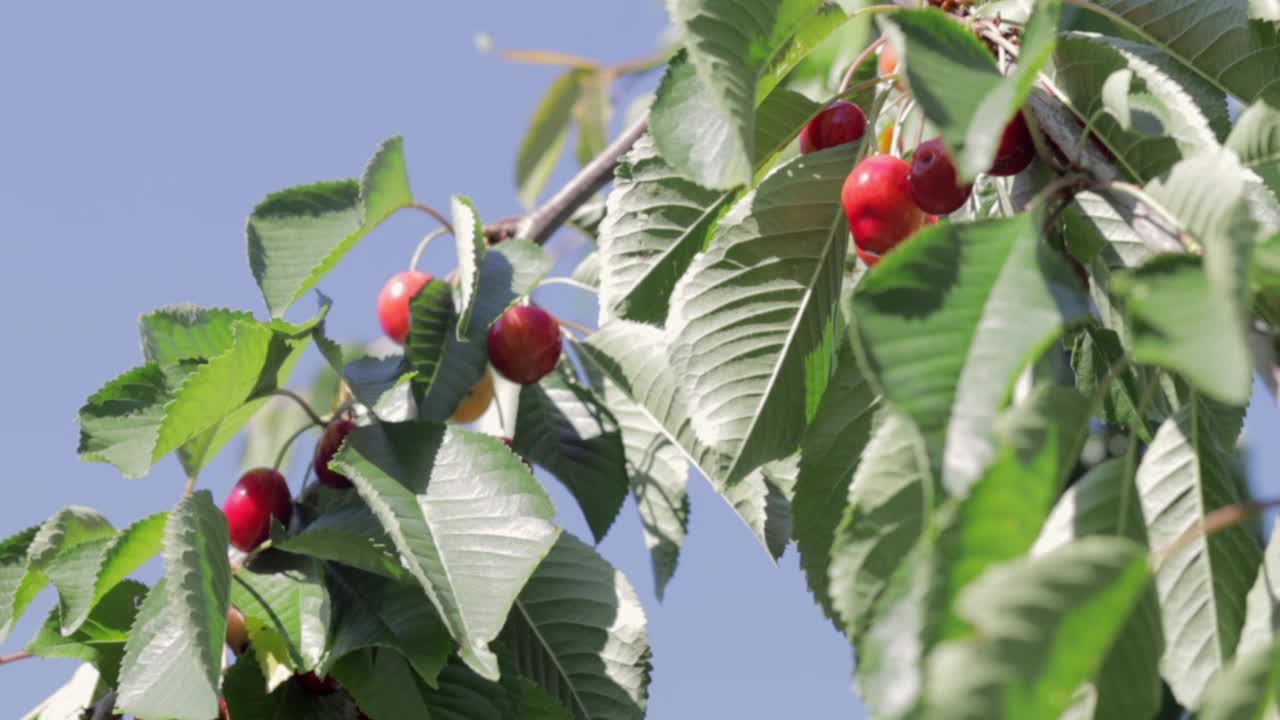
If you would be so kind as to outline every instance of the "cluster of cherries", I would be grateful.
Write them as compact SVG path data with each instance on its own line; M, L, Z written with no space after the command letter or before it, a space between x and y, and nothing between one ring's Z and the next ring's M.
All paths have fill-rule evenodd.
M534 305L518 305L507 310L489 329L486 340L489 364L506 379L521 385L536 383L555 369L561 355L561 334L559 322L548 312ZM269 538L272 518L287 527L292 517L293 498L284 475L275 468L261 467L244 472L222 506L229 528L230 544L242 552L251 553ZM430 282L441 282L425 272L413 270L393 274L377 297L377 316L386 336L403 345L411 327L411 302ZM312 468L319 483L332 489L351 488L351 480L329 466L356 424L350 418L338 416L327 425L313 452ZM467 394L450 419L463 424L475 421L486 411L494 398L494 383L487 369L479 382ZM246 650L249 640L242 613L232 607L228 614L227 643L238 656ZM305 689L315 695L330 695L339 688L335 680L308 672L294 678ZM510 448L511 438L502 438Z
M923 226L936 223L939 216L955 212L970 199L973 184L959 184L953 161L939 136L920 143L909 162L887 153L888 148L880 147L882 153L865 158L850 173L842 187L841 198L857 254L869 266L875 265L883 255L910 237ZM801 152L805 154L861 140L866 131L867 117L858 105L845 101L838 101L824 109L802 129L799 139ZM995 158L986 174L996 176L1013 176L1028 167L1036 153L1025 118L1019 111L1004 129ZM880 56L879 67L882 76L894 74L898 63L887 46Z

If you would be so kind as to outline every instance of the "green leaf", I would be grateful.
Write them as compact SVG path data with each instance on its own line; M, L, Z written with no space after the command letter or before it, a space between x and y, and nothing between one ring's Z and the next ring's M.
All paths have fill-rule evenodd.
M1266 548L1260 572L1246 599L1246 614L1240 642L1236 652L1240 654L1266 649L1277 639L1280 628L1280 534L1273 528L1270 540Z
M852 526L842 522L845 506L860 458L872 435L872 420L880 400L857 365L851 346L845 342L840 348L836 371L802 443L793 503L794 535L809 588L829 618L838 622L829 591L828 573L832 563L833 543L848 539L836 536L838 527L848 530ZM858 527L858 533L868 528Z
M959 612L978 629L979 637L969 642L943 646L930 659L929 669L931 718L1055 718L1068 708L1077 687L1096 672L1119 630L1130 615L1151 580L1143 548L1122 538L1084 538L1042 557L1020 561L989 572L961 596Z
M1274 106L1260 100L1248 108L1239 116L1226 142L1227 147L1236 152L1244 166L1257 173L1272 193L1280 194L1280 112Z
M526 208L531 208L535 205L559 159L574 107L580 95L584 71L574 69L564 73L553 82L536 109L530 124L521 142L516 161L515 178L519 198Z
M785 87L781 87L774 90L758 107L756 120L755 149L753 157L754 167L758 174L762 168L768 168L791 144L809 121L825 108L798 92Z
M131 370L113 380L89 397L79 413L80 437L78 452L82 460L111 463L126 477L143 477L151 466L160 428L166 417L166 407L171 400L170 390L164 372L156 365L146 365Z
M236 324L241 321L252 321L252 315L247 312L187 305L176 305L158 309L141 317L139 323L143 354L146 362L164 366L177 365L186 360L206 360L226 352L234 344Z
M640 138L616 168L614 186L608 197L606 215L600 229L600 304L603 318L617 317L659 324L665 319L672 290L704 243L708 231L730 194L705 189L679 175L676 170L659 156L651 135Z
M842 505L839 498L827 498L827 504L842 510L829 553L829 601L824 602L842 625L847 636L857 647L870 628L873 610L907 557L923 536L934 503L930 477L922 439L911 421L901 414L888 412L883 415L861 454L862 460L858 464L856 452L848 455L857 467L847 491L847 501ZM820 591L828 586L825 579L815 579L816 570L808 567L821 555L814 555L814 560L802 555L811 588L821 599ZM796 512L798 521L803 517L798 487ZM801 484L805 482L807 456L801 466Z
M297 718L311 720L348 720L355 716L356 708L346 693L335 693L325 696L314 694L296 681L283 683L273 691L269 691L263 681L263 671L251 655L244 655L226 671L224 685L224 692L228 705L229 716L238 720L242 718L267 718L278 720Z
M573 109L573 116L578 126L576 156L579 164L585 166L605 149L608 142L607 134L613 108L609 93L611 82L606 73L599 72L581 74L579 87L580 93Z
M1241 656L1226 670L1214 678L1205 694L1204 704L1197 716L1203 720L1254 720L1264 718L1274 718L1280 711L1280 643L1273 642L1270 646Z
M1164 174L1178 161L1203 149L1216 147L1229 125L1225 95L1221 91L1162 52L1147 46L1110 37L1087 34L1065 34L1059 39L1055 56L1055 80L1081 116L1093 119L1092 130L1096 139L1103 143L1127 176L1134 180L1145 182ZM1107 102L1107 83L1112 77L1127 74L1134 80L1124 97L1124 102L1137 106L1130 114L1162 125L1158 133L1142 132L1137 128L1127 128L1116 116L1115 101Z
M518 670L561 702L579 718L639 719L645 717L650 669L650 654L643 609L630 583L587 545L567 534L562 534L519 596L501 638L512 651Z
M394 544L365 504L354 498L334 508L330 508L296 534L287 537L273 538L273 547L283 551L338 563L396 580L406 579L406 573L400 562Z
M599 251L593 251L582 258L571 275L571 279L589 287L599 289L601 277L601 260Z
M527 678L519 677L514 681L517 688L517 705L516 716L522 720L573 720L574 717L568 709L542 688Z
M456 336L458 340L465 340L479 288L479 276L487 251L487 243L479 214L470 199L460 195L455 195L451 198L452 220L457 247L458 266L457 275L459 302Z
M856 682L859 693L876 719L891 720L908 717L917 707L924 684L924 661L927 650L923 641L927 619L926 600L932 565L931 544L920 542L915 552L902 556L879 600L875 604L874 617L857 648Z
M85 622L93 608L115 587L161 551L163 535L167 520L167 513L159 513L141 520L117 534L104 538L83 543L60 554L48 568L47 575L58 590L61 628L63 635L71 635Z
M771 462L753 471L744 479L731 485L713 484L748 527L762 542L774 561L780 559L793 536L791 508L798 471L798 454L783 459Z
M1111 648L1102 666L1090 682L1093 692L1087 695L1096 707L1085 716L1097 720L1124 720L1141 717L1155 717L1161 707L1163 694L1159 663L1165 647L1159 602L1154 587L1148 587ZM1033 555L1044 555L1083 537L1101 535L1125 537L1146 546L1147 540L1145 525L1132 477L1126 473L1126 461L1118 458L1098 464L1063 494L1047 519L1033 550Z
M323 278L369 232L397 210L409 206L413 202L404 163L402 138L397 136L385 141L377 150L365 169L362 179L325 182L300 186L271 194L254 209L247 226L249 264L272 316L281 317L289 307Z
M331 674L352 697L363 713L373 720L394 720L398 718L430 718L427 695L415 679L412 668L403 657L394 652L374 649L351 654L334 665Z
M1156 578L1167 642L1161 665L1163 674L1181 705L1197 708L1206 683L1234 654L1244 620L1245 598L1256 575L1261 557L1259 543L1247 526L1235 525L1206 536L1200 530L1206 514L1242 501L1233 454L1234 443L1242 424L1243 412L1195 396L1176 416L1162 424L1138 467L1136 480L1151 547L1163 552L1177 542L1184 544L1162 560Z
M997 150L1003 129L1026 100L1038 75L1052 56L1061 4L1058 0L1036 2L1036 8L1023 34L1017 66L1008 77L1001 76L991 54L969 28L937 10L903 10L889 17L900 33L901 44L896 47L898 57L906 59L905 71L913 96L928 119L938 130L954 157L958 176L963 180L969 180L989 168Z
M720 107L707 84L702 81L686 53L680 52L670 63L659 85L650 113L650 128L657 151L676 173L706 188L726 190L745 184L751 179L753 154L748 143L752 138L742 136L739 121Z
M442 280L432 279L410 300L411 324L405 343L405 356L414 373L412 380L415 395L421 397L430 392L436 381L436 377L446 357L448 339L456 336L452 330L458 318L454 305L450 286Z
M494 438L435 423L403 423L362 428L352 433L331 465L349 478L388 533L412 575L425 590L453 637L461 644L460 652L467 664L486 677L497 678L497 661L487 645L496 637L519 590L552 545L559 531L553 524L554 507L525 465Z
M679 449L735 511L767 549L773 553L765 531L770 525L769 512L778 510L778 502L771 508L766 501L771 493L763 473L757 472L740 481L731 489L723 478L714 474L717 468L726 466L725 459L700 441L694 432L686 397L679 391L669 360L662 331L654 327L628 321L615 320L594 333L581 346L584 358L598 369L648 422L638 427L657 432ZM674 498L663 510L678 519L682 498ZM666 471L674 481L675 470Z
M1089 324L1078 337L1072 351L1072 363L1080 393L1091 397L1103 387L1102 418L1108 423L1125 426L1138 434L1145 442L1149 442L1154 428L1149 426L1149 419L1140 417L1136 408L1141 406L1142 389L1151 379L1149 370L1129 366L1125 360L1127 353L1117 333L1108 329ZM1105 383L1112 377L1110 384Z
M830 36L842 27L850 18L836 2L824 2L798 24L790 35L773 53L772 57L758 74L756 86L756 105L761 104L804 58Z
M525 385L520 390L513 449L527 460L545 468L558 478L576 499L597 542L602 541L619 512L629 489L623 443L618 424L608 409L590 390L581 386L573 379L571 367L562 366L537 384Z
M123 712L184 720L205 720L218 712L217 701L229 598L230 572L226 549L229 541L226 520L206 490L186 496L170 513L164 534L165 577L153 587L140 609L126 645L116 704Z
M525 240L507 240L491 248L486 255L479 269L478 292L470 318L466 335L459 335L456 339L472 342L484 340L484 334L497 319L518 301L528 295L553 268L554 260L542 247Z
M441 674L439 689L430 695L430 720L512 720L525 718L516 715L510 696L502 686L477 674L455 656L450 661Z
M357 571L329 566L329 579L334 599L334 621L326 667L334 667L333 662L363 648L385 648L399 654L422 680L434 687L453 647L449 632L430 604L424 601L421 591L416 586L388 580Z
M1247 103L1263 98L1280 104L1280 86L1273 81L1280 75L1280 29L1268 22L1250 19L1245 2L1234 0L1096 0L1089 7L1150 44L1163 50L1223 91Z
M90 663L99 670L104 683L111 686L116 684L129 630L137 612L137 604L146 594L146 586L132 581L126 581L113 587L93 610L86 622L74 633L66 634L60 631L60 613L56 608L26 648L27 652L40 657L77 659Z
M276 679L287 679L293 672L313 669L323 660L331 624L331 607L330 598L323 581L319 564L303 558L287 558L288 562L280 567L260 568L267 563L255 563L256 571L246 568L237 573L231 588L232 604L243 614L251 642L251 648L258 661L270 673L281 673Z
M839 204L840 188L856 158L849 145L801 157L778 168L723 216L707 250L696 257L672 294L666 327L672 368L688 401L695 432L726 461L707 474L731 485L765 463L787 456L797 449L805 428L813 418L832 371L841 278L848 241L848 226Z
M891 253L859 285L853 308L863 361L880 385L887 401L912 417L924 435L933 467L939 470L945 487L952 495L963 496L995 454L992 423L1022 368L1059 336L1064 327L1089 313L1073 274L1057 252L1040 240L1035 216L1026 214L1006 219L940 225L926 229Z

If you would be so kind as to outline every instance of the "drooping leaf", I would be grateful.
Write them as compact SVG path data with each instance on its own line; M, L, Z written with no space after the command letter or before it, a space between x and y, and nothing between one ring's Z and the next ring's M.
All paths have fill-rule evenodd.
M1262 552L1257 540L1246 526L1236 525L1206 536L1200 530L1206 514L1241 501L1233 454L1235 440L1241 428L1243 414L1239 409L1221 406L1203 397L1194 397L1178 414L1161 425L1137 469L1136 484L1151 546L1156 553L1170 553L1161 562L1155 579L1163 616L1166 647L1161 663L1162 672L1178 701L1186 707L1197 707L1207 682L1234 654L1245 618L1245 598L1258 572Z
M338 563L392 579L403 580L406 574L394 545L368 507L356 499L334 508L330 508L300 531L288 537L273 538L273 548Z
M672 369L688 401L695 434L728 463L709 469L708 475L732 484L765 463L794 453L827 385L832 369L842 271L848 244L848 226L839 204L840 188L855 160L854 147L848 145L804 156L779 167L723 216L707 250L697 255L672 294L666 329Z
M760 105L791 72L797 65L850 19L837 2L824 2L798 24L795 29L773 53L772 57L760 73L756 85L756 104Z
M1238 118L1226 142L1226 146L1238 155L1242 164L1257 174L1273 193L1280 195L1280 112L1275 105L1260 101L1247 108Z
M898 57L906 58L905 72L914 97L930 122L937 127L954 158L958 176L965 181L988 169L999 145L1002 130L1026 100L1038 74L1052 56L1061 4L1056 0L1038 2L1023 34L1017 66L1008 77L1001 76L991 54L967 27L937 10L904 10L890 16L902 39Z
M388 580L357 571L330 566L328 572L334 600L334 630L329 642L329 655L325 662L325 669L344 656L363 648L385 648L402 656L420 679L434 687L453 647L449 632L429 602L425 601L420 590L412 585Z
M333 666L331 674L352 697L362 712L371 720L394 720L398 718L430 718L427 695L414 676L412 667L397 653L380 649L371 649L347 655Z
M927 622L926 601L932 566L931 545L921 542L915 552L902 556L898 567L891 571L888 584L875 604L873 619L857 648L858 660L856 671L857 688L876 719L897 720L910 716L918 707L925 684L925 656L928 650L923 641Z
M357 429L348 439L331 465L349 478L391 538L410 572L430 598L453 637L458 641L467 664L489 678L497 677L497 661L487 646L501 628L514 598L555 540L559 530L552 524L554 508L525 465L494 438L435 423L403 423Z
M429 695L431 720L514 720L518 717L510 697L502 685L478 675L455 655L441 673L438 690Z
M929 659L930 716L941 718L1055 718L1068 708L1076 688L1096 671L1151 579L1142 547L1120 538L1093 537L1081 539L1042 557L1013 563L990 572L961 595L959 612L980 631L977 639L943 646Z
M410 300L411 324L405 344L405 357L414 373L412 379L415 395L421 397L429 393L435 385L438 373L447 358L448 341L452 338L456 339L453 329L458 318L449 285L441 280L432 279Z
M621 508L629 489L622 436L617 422L606 406L588 389L581 386L573 379L570 368L563 365L538 383L523 386L520 390L513 449L529 461L545 468L565 484L578 503L597 543L603 539Z
M252 649L260 664L269 674L279 669L295 671L282 674L285 679L295 673L315 668L323 659L331 624L331 601L322 577L319 563L304 558L290 558L274 567L252 570L245 568L235 575L231 589L232 604L243 614Z
M466 338L470 319L479 288L479 273L487 252L487 245L480 216L470 199L460 195L454 195L451 200L452 220L456 242L458 262L457 275L459 302L456 338L462 340Z
M505 645L511 649L518 670L552 695L579 718L639 719L645 717L650 669L649 650L643 609L630 583L591 548L568 534L562 535L518 597L501 637Z
M393 213L413 202L406 174L402 139L397 136L383 142L369 162L360 181L346 180L305 185L271 194L254 209L247 226L249 264L273 317L281 317L289 307L316 284L369 232Z
M531 208L535 205L560 157L566 133L572 117L572 112L581 91L583 71L575 69L563 74L556 79L541 100L521 142L516 160L515 177L518 195L525 207Z
M305 718L309 720L347 720L355 716L356 708L347 693L335 693L324 695L313 693L296 680L285 682L269 691L263 680L264 672L250 654L241 657L227 671L224 682L224 691L228 704L228 713L231 718L269 718L273 720L282 720L286 718Z
M218 713L217 701L229 598L230 572L226 549L229 541L226 520L206 490L185 497L169 514L164 536L165 577L153 587L141 606L126 645L116 705L124 712L183 720L204 720Z
M706 189L683 177L659 156L651 136L645 135L639 139L615 170L615 184L607 199L607 212L600 230L600 303L602 320L617 317L657 324L666 318L671 291L705 241L707 231L730 194Z
M991 425L1021 369L1071 323L1087 314L1087 305L1071 272L1059 255L1039 239L1035 216L1026 214L1010 218L930 227L887 255L860 284L853 303L861 354L884 392L886 400L912 417L925 437L931 462L950 494L963 496L995 454Z
M1090 683L1092 692L1086 694L1093 707L1086 716L1095 720L1125 720L1138 717L1155 717L1162 705L1162 684L1158 662L1164 650L1164 637L1159 603L1153 586L1148 587ZM1043 555L1083 537L1101 535L1124 537L1143 545L1147 544L1145 524L1132 477L1126 474L1126 461L1118 458L1098 464L1067 490L1058 501L1042 529L1032 554Z
M48 658L71 658L90 663L98 670L104 682L112 687L116 684L128 634L137 612L137 605L147 593L144 585L131 581L126 581L116 585L107 592L83 624L73 633L65 634L60 631L60 612L55 609L33 639L26 647L26 651L36 656Z
M902 563L923 536L933 505L930 476L922 439L911 421L902 414L885 413L866 445L853 476L829 553L829 605L849 638L857 646L868 631L876 604L885 592ZM826 581L815 582L812 571L805 567L815 594L827 586ZM827 499L830 505L842 508L841 497ZM806 466L802 460L802 483ZM801 556L807 567L811 559ZM797 515L803 516L797 502Z
M1090 397L1102 387L1102 416L1107 422L1127 427L1149 442L1154 429L1146 418L1139 417L1137 409L1141 406L1142 389L1145 382L1150 382L1149 372L1142 368L1124 367L1126 352L1117 332L1088 324L1077 339L1071 356L1079 391ZM1103 387L1109 378L1113 378L1109 384Z

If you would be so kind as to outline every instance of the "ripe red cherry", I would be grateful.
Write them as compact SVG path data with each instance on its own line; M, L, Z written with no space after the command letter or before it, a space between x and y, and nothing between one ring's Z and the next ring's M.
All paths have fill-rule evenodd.
M219 703L219 720L230 720L230 715L227 703L224 697L219 697L218 701Z
M299 683L309 692L314 695L325 696L330 695L337 691L338 687L337 681L332 676L327 676L321 680L314 672L308 672L297 676Z
M320 483L333 488L349 488L353 484L347 477L329 468L329 464L339 450L344 440L356 427L354 423L349 420L340 418L329 424L316 446L313 461L313 468Z
M842 188L841 199L855 243L860 249L883 255L915 232L925 221L925 214L913 201L909 182L910 166L901 159L886 155L874 155L861 161L848 176Z
M490 363L499 373L512 382L523 385L534 384L554 369L561 355L561 340L559 324L554 317L544 310L535 306L516 306L505 312L491 327L488 333L487 346Z
M865 114L858 105L845 101L837 101L825 109L805 125L800 134L799 141L801 152L805 154L845 144L859 141L864 135L867 123Z
M429 273L412 270L395 273L386 283L377 298L377 312L381 326L387 336L399 343L405 342L410 326L410 301L432 277Z
M999 147L988 173L994 176L1011 176L1019 173L1028 167L1035 155L1034 144L1022 112L1018 112L1003 131Z
M231 544L241 551L249 552L266 540L270 531L270 520L273 516L282 524L288 524L291 514L291 496L285 477L272 468L256 468L245 473L233 488L222 508L228 522Z
M244 616L236 607L229 607L227 615L226 643L236 656L243 655L249 644L249 637Z
M909 178L912 197L918 207L928 213L947 215L962 207L971 195L972 185L958 185L956 170L941 138L934 138L919 145L913 156Z

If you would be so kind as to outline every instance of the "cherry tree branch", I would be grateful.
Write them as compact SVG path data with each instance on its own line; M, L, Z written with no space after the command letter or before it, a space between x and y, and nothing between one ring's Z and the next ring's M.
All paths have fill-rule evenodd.
M4 665L13 662L26 659L33 657L30 653L24 651L13 653L14 654L0 656L0 665Z

